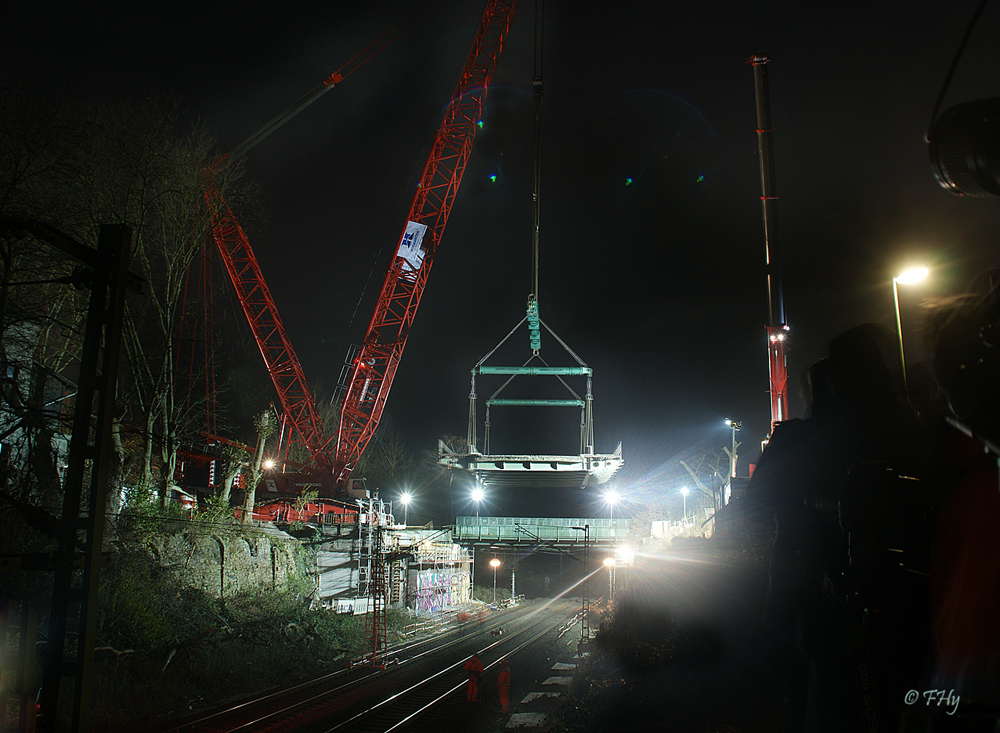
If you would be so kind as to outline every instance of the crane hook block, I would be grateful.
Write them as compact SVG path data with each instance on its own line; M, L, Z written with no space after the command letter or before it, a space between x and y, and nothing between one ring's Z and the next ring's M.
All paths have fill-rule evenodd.
M540 319L538 309L538 303L533 297L529 297L526 316L528 324L530 348L535 352L539 351L541 347L540 328Z

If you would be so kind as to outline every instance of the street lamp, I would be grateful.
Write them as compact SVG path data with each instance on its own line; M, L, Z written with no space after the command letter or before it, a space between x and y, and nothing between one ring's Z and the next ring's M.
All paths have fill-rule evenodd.
M732 452L730 457L731 459L731 477L734 478L736 477L737 462L735 433L741 429L741 421L726 418L725 424L731 428L732 434Z
M408 505L412 499L412 495L408 492L403 492L400 497L400 500L404 507L404 521L403 523L404 527L407 526L407 515Z
M618 500L620 498L618 492L614 490L610 490L605 493L604 497L606 502L610 508L610 518L613 524L613 509L615 504Z
M614 557L608 557L602 562L608 567L609 575L609 600L612 604L614 600L614 571L616 562Z
M921 281L926 278L929 272L927 268L923 267L907 270L892 280L896 322L899 345L899 349L902 371L904 394L906 393L907 385L905 361L898 294L898 284L911 284Z
M492 558L490 564L494 570L494 579L493 596L493 600L494 606L496 603L496 595L497 573L497 568L501 565L501 561L496 558Z
M590 637L589 616L589 581L589 523L582 526L572 526L571 529L584 532L584 558L583 562L584 568L583 572L584 577L581 583L581 587L582 591L581 596L582 605L581 616L581 644L589 642Z
M479 517L479 505L484 497L484 493L482 489L477 486L472 492L472 499L476 504L476 512L477 520Z
M683 496L683 518L686 523L686 500L689 490L687 487L682 487L680 490Z

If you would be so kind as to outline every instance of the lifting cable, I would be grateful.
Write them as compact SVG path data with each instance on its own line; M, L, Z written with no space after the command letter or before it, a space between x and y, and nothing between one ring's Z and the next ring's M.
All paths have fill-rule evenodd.
M539 251L540 229L540 146L542 90L542 53L544 14L544 0L536 0L534 20L535 41L534 46L534 65L532 83L532 90L535 103L535 115L533 157L532 228L531 273L531 291L528 297L527 313L529 344L533 354L538 355L541 348L541 340L539 310Z
M349 60L340 68L328 76L291 106L247 138L231 152L218 161L213 167L216 171L221 170L242 157L254 147L321 96L414 28L450 0L429 0L424 5Z
M536 0L534 21L535 27L534 68L532 83L532 90L535 103L535 116L533 162L533 221L531 299L537 303L539 296L539 251L540 229L540 165L541 109L543 93L542 71L543 57L544 0Z

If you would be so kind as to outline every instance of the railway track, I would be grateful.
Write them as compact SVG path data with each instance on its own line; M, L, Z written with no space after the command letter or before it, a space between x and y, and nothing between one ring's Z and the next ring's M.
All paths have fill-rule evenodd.
M464 699L465 680L462 665L476 651L487 669L494 668L503 657L511 658L546 635L576 622L577 604L566 600L541 604L527 604L491 616L487 622L469 621L443 634L388 649L383 657L387 662L386 670L357 666L345 668L299 684L278 690L179 724L165 732L199 731L226 733L253 731L372 731L398 730Z

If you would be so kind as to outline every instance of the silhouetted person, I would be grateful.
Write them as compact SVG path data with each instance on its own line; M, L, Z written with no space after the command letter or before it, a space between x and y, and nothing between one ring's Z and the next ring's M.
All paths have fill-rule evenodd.
M944 433L937 480L940 508L936 515L931 576L934 651L935 657L931 686L954 690L961 698L960 712L982 706L1000 717L1000 482L996 462L1000 451L1000 313L992 295L985 298L961 297L933 305L925 318L932 347L934 373L946 399L947 412L941 416L951 420Z
M792 419L776 426L750 481L744 504L746 517L755 522L774 526L776 533L770 562L767 610L767 621L778 635L777 662L786 680L784 719L784 731L804 730L811 668L822 654L822 639L829 631L832 601L822 596L839 567L843 547L834 507L840 486L846 476L847 431L849 427L843 407L834 398L830 382L830 362L826 358L810 366L808 377L811 406L809 420ZM828 730L838 730L839 721L833 717ZM814 687L817 671L813 668Z
M877 324L863 324L832 339L828 359L816 363L809 372L813 404L810 420L792 420L777 426L752 478L746 499L747 517L759 521L775 516L777 533L772 557L769 617L785 639L793 639L809 673L797 677L794 661L789 673L790 730L796 729L802 706L795 680L808 678L804 717L807 731L846 731L860 712L856 705L867 679L877 670L886 696L878 703L882 717L898 714L894 661L920 666L922 650L918 642L904 648L905 633L890 631L879 637L865 636L864 608L882 606L886 616L895 621L913 616L912 635L919 636L924 610L907 606L915 598L913 589L887 565L884 527L895 526L893 516L901 506L887 499L901 490L897 475L918 476L929 461L929 440L921 420L904 397L898 352L892 332ZM913 504L918 503L919 490L914 489ZM858 660L871 656L873 666ZM892 653L904 658L890 661Z
M867 462L881 462L903 475L920 476L928 461L930 444L928 432L915 410L906 399L897 339L893 332L881 325L870 323L855 327L833 339L829 346L830 387L848 422L846 453L843 458L848 467Z

